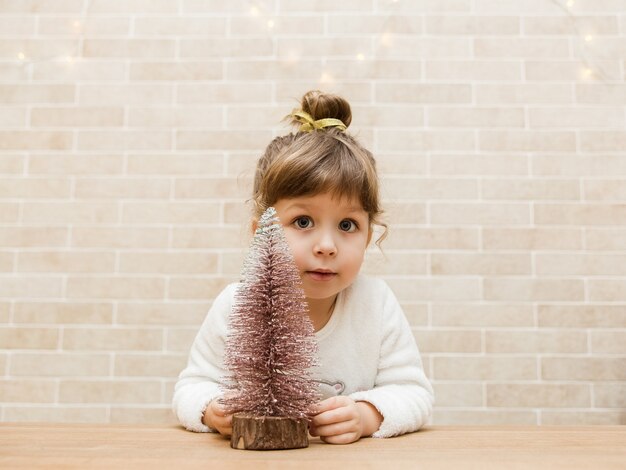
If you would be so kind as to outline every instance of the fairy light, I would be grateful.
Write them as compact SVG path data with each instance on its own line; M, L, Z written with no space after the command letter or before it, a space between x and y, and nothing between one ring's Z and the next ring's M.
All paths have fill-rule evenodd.
M581 64L580 65L579 77L582 79L587 79L592 77L603 81L615 79L611 75L594 56L594 47L595 37L592 31L583 26L579 18L573 10L576 3L575 0L549 0L566 15L570 21L572 33L577 37L581 45L578 49L578 53Z
M386 32L381 35L381 37L380 41L383 46L387 47L391 47L393 44L393 36L390 32Z
M57 55L33 57L28 57L24 51L19 51L16 56L18 60L22 63L21 65L25 67L30 66L36 63L44 63L55 62L59 64L65 64L71 68L76 62L80 60L80 44L84 30L85 22L91 7L91 0L85 0L82 9L81 17L71 20L66 23L66 28L70 34L74 37L74 45L71 49Z
M323 84L331 84L335 81L334 80L333 76L326 72L323 72L319 80L320 83Z
M291 50L288 50L286 56L285 55L285 60L287 64L292 65L297 64L300 60L300 54L297 50L293 49L289 49Z
M591 77L605 80L610 78L600 64L593 60L591 49L595 40L594 32L581 28L578 20L572 9L576 4L575 0L549 0L568 16L572 24L572 29L583 46L580 51L580 68L579 77L587 78ZM380 54L384 56L388 54L386 50L395 46L396 39L392 22L389 17L378 34L375 43L377 47L371 54L357 50L352 53L353 60L360 62L366 61L370 58L375 58ZM250 0L248 11L249 15L257 18L258 25L269 34L276 28L277 20L263 0ZM294 65L301 61L302 51L292 49L285 52L282 56L283 63ZM322 84L328 84L337 81L330 74L323 72L318 80ZM398 4L401 0L385 0L390 4Z

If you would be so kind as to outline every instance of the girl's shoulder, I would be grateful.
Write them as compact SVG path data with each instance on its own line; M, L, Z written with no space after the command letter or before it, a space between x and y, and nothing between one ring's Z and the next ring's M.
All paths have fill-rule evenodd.
M364 301L372 301L376 303L385 300L388 295L394 295L385 281L381 279L359 274L349 288L346 289L347 296Z
M238 289L241 284L240 282L234 282L226 285L223 289L219 295L222 296L228 297L232 300L234 297Z
M215 328L216 325L223 324L224 328L226 324L235 300L235 296L239 285L239 283L230 283L223 288L215 297L206 316L205 322L211 322Z
M219 293L215 298L213 302L214 307L215 306L230 307L233 303L238 287L241 283L235 282L226 285Z
M343 293L342 303L345 309L356 313L363 318L369 314L378 317L387 315L389 308L395 309L397 301L393 292L384 280L359 274L350 287L346 288Z
M359 275L351 287L353 288L348 297L351 298L350 303L356 303L362 315L367 313L376 318L386 321L401 322L405 316L400 302L392 289L387 282L381 279L362 275Z

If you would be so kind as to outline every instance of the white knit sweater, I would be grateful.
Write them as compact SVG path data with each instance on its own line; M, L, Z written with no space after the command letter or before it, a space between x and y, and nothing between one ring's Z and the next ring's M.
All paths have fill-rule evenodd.
M380 428L372 437L389 437L417 430L426 422L431 412L434 400L432 387L424 373L419 353L408 323L391 289L381 280L358 276L354 283L339 294L334 311L329 321L315 336L318 342L320 366L313 371L324 397L340 394L349 396L356 401L366 401L374 405L384 418ZM231 284L224 289L215 300L192 345L187 366L181 373L174 392L173 407L182 425L189 430L199 432L213 431L200 421L208 402L222 394L219 385L226 374L223 364L223 354L229 316L237 284Z

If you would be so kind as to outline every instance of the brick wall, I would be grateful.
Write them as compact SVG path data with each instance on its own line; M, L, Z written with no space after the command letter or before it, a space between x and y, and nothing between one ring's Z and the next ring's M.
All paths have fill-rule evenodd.
M626 12L622 0L358 0L299 2L288 0L251 1L181 0L8 0L0 2L0 415L3 421L171 422L170 403L174 383L196 331L217 291L237 277L248 239L246 199L255 158L272 137L287 130L279 122L305 90L316 88L339 92L352 101L354 118L351 128L376 154L382 175L384 200L391 229L383 251L370 250L365 271L385 277L404 305L438 396L433 423L581 424L626 423Z

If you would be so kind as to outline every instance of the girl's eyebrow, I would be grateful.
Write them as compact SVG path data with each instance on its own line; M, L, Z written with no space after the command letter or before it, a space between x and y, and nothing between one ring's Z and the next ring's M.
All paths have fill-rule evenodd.
M285 207L284 211L285 210L296 209L306 210L310 210L311 206L316 205L312 203L311 204L302 202L295 202ZM363 207L359 205L354 205L345 208L346 212L351 213L360 212L364 211Z
M311 210L311 206L314 204L309 204L300 202L296 202L287 206L284 210L288 211L289 210ZM346 214L353 214L359 212L366 212L361 206L351 206L345 208Z
M292 203L294 204L287 205L284 210L298 209L303 210L309 209L309 207L307 204L301 203Z

